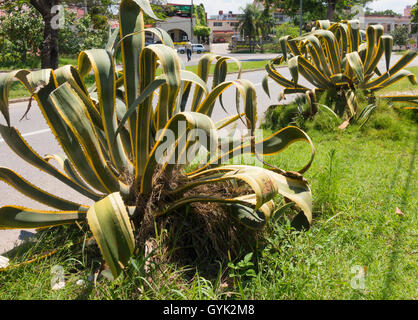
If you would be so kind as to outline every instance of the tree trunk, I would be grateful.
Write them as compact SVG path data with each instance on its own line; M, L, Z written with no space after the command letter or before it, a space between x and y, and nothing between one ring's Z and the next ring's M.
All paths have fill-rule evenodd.
M335 20L334 19L336 7L338 0L328 0L327 15L327 19L331 21Z
M60 0L30 0L30 3L39 11L43 18L44 24L44 39L42 44L41 53L41 68L44 69L48 68L57 69L58 67L59 48L58 45L58 27L51 24L52 20L57 13L51 13L53 7L60 4Z
M44 16L44 24L45 22L44 31L44 40L42 45L41 54L41 68L44 69L48 68L57 69L58 67L59 48L58 45L58 29L53 28L51 25L52 14L48 14L47 16Z

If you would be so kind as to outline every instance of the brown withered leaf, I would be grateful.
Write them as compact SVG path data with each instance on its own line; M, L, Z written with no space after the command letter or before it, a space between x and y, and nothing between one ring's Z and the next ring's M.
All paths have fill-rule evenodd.
M342 130L346 129L346 128L349 124L350 123L349 120L346 120L337 128Z
M402 216L406 216L405 215L398 207L396 207L395 212L395 214Z

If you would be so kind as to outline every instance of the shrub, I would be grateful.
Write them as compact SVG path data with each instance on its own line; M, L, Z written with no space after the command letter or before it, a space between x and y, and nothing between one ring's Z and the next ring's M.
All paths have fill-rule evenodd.
M34 71L19 70L0 75L0 110L6 121L6 125L0 125L0 135L13 151L31 165L51 175L94 202L90 205L66 200L44 191L8 168L0 167L0 178L25 195L57 210L44 211L16 206L4 206L0 208L0 228L43 228L75 223L88 227L114 277L120 274L137 248L145 252L145 243L152 238L156 231L170 230L168 237L187 251L202 240L202 233L207 234L205 248L195 248L194 254L216 257L239 253L240 249L256 236L255 230L261 230L281 205L273 199L280 194L299 212L293 221L297 225L308 228L312 220L312 200L310 187L302 175L311 165L315 152L312 142L306 133L295 127L287 127L258 142L255 133L257 119L256 90L251 82L244 79L226 80L229 60L235 61L241 70L239 60L207 53L200 59L197 74L183 69L170 37L163 29L144 29L143 13L157 20L148 1L139 0L123 0L120 5L120 40L123 69L116 72L115 60L117 32L113 34L105 49L92 49L80 53L77 68L69 65L60 68ZM52 132L64 151L64 155L51 154L41 157L27 143L17 129L12 126L8 106L8 92L16 77L35 99ZM265 166L224 164L233 155L254 154L259 158L264 155L277 153L293 143L302 140L311 146L311 158L303 168L296 172L288 172L264 162ZM211 118L216 102L228 87L236 87L244 112L229 117L215 124ZM243 118L250 137L244 140L218 136L218 130ZM155 33L163 43L145 46L144 30ZM200 158L195 152L202 148L207 150L204 160L198 162L198 167L190 171L187 166ZM208 88L209 71L212 62L216 62L212 88ZM86 85L91 70L94 74L95 83L88 91ZM190 222L188 231L183 227L185 219ZM192 87L194 96L188 104ZM48 162L57 161L58 168Z
M411 72L403 69L406 65L416 57L417 53L409 50L400 58L396 64L390 67L390 60L393 43L393 37L383 34L383 25L371 25L366 28L366 42L362 42L359 20L343 21L331 24L328 20L321 20L316 22L316 27L311 33L295 38L289 34L279 39L282 48L283 56L272 60L266 67L267 75L263 82L263 87L269 96L268 77L284 87L281 97L289 94L300 93L306 94L311 107L308 116L314 116L318 109L317 104L318 99L325 99L326 106L344 121L340 127L344 128L351 122L363 123L367 120L375 106L371 105L363 112L359 107L359 99L364 97L373 104L376 92L403 78L407 77L412 83L416 83L415 75ZM273 65L286 60L292 79L285 79ZM386 72L381 72L377 67L378 63L384 54L386 62ZM299 83L299 75L303 76L314 87L311 89ZM417 101L418 96L401 97L402 101ZM386 97L395 101L396 97Z

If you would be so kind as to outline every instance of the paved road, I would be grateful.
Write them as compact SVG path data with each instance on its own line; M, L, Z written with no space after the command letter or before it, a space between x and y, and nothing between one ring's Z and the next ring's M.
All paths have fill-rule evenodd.
M41 155L57 153L62 153L61 149L50 131L40 112L34 102L31 110L25 119L20 120L26 109L28 103L16 103L10 108L11 122L23 135L29 144L36 151ZM12 169L33 183L52 193L73 201L78 201L84 204L91 204L90 200L74 191L52 177L34 168L13 153L4 142L0 138L0 166L5 166ZM243 73L242 78L250 80L255 86L257 91L258 119L261 120L269 105L276 103L277 96L281 90L280 87L270 81L270 91L272 95L272 99L268 98L262 89L261 84L265 71L256 71ZM0 183L0 206L7 205L18 205L38 209L48 209L47 207L25 197L4 183ZM2 230L0 233L0 255L14 247L16 241L18 242L29 233L18 230ZM224 93L224 104L227 110L231 114L235 114L235 91L232 87ZM217 101L214 111L213 120L217 121L227 116ZM289 79L290 75L287 68L281 68L280 72ZM418 59L415 59L409 66L418 66ZM380 61L381 70L384 70L384 61ZM305 79L301 79L301 84L308 85ZM399 60L399 56L394 56L393 61ZM237 76L235 75L229 75L228 80ZM1 116L0 123L4 124L4 120Z
M220 55L234 57L241 61L247 61L268 60L277 57L278 54L272 53L230 53L228 49L228 43L217 43L215 44L211 44L210 51L215 54ZM203 54L193 53L190 61L187 61L186 54L179 54L183 62L187 66L192 65L196 65Z

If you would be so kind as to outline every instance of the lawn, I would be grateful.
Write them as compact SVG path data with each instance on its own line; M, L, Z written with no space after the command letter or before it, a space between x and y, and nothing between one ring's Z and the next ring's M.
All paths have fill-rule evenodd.
M418 90L418 84L413 84L406 78L403 79L383 89L378 91L379 96L380 95L387 94L390 92L404 92ZM418 66L413 66L415 67L409 67L405 69L408 70L414 73L417 78L418 76Z
M378 92L378 95L384 95L392 92L396 92L403 91L401 92L409 91L418 90L418 85L411 84L408 79L403 79L388 87L383 89ZM241 61L242 70L260 70L265 68L265 66L268 62L268 60L263 60L259 61ZM12 99L28 97L29 95L28 93L21 84L17 82L12 85L10 92L10 98ZM61 57L60 60L60 66L69 64L73 65L77 65L77 61L75 58L67 57ZM228 65L228 73L234 72L238 72L238 68L236 63L230 62ZM418 78L418 66L410 67L405 69L412 71ZM188 70L197 73L197 65L194 66L186 66L186 70ZM211 64L210 74L213 75L214 69L214 64Z
M10 99L13 99L29 97L29 93L23 86L20 82L15 82L11 87L10 93L9 95ZM30 58L30 61L23 65L15 65L11 67L2 67L2 71L10 71L19 69L23 69L27 68L32 69L40 68L40 60L38 59L34 60ZM60 56L59 61L59 67L64 66L69 64L73 65L77 65L77 58L72 56Z
M241 67L243 71L246 70L252 70L265 69L265 67L269 60L261 60L259 61L241 61ZM233 62L229 62L228 65L228 73L234 72L238 72L238 68L237 64ZM195 66L186 66L186 70L188 70L196 73L197 69L197 65ZM213 75L215 66L213 63L210 70L210 74Z
M74 242L85 232L75 227L61 227L38 233L43 241L29 244L30 250L15 253L14 264L59 247L57 253L40 261L0 273L0 298L5 299L414 299L418 298L417 263L417 214L418 208L416 159L418 139L417 115L411 111L399 112L381 105L363 129L352 125L346 131L319 128L315 125L307 125L307 130L316 148L316 155L312 166L304 176L310 182L314 201L314 221L310 230L300 232L291 228L286 214L270 222L250 257L246 251L238 261L225 261L214 264L211 272L194 265L185 266L172 263L148 263L142 255L132 258L125 273L112 283L102 276L97 279L97 287L92 286L93 273L99 266L92 247ZM264 159L287 171L300 169L309 158L309 147L303 143L296 143L283 152ZM63 290L51 291L51 268L56 265L63 266L66 284ZM81 278L87 285L76 285ZM153 255L160 255L158 247ZM265 129L265 135L270 135L270 131Z
M22 98L29 97L29 95L27 91L20 82L15 82L12 86L10 92L10 99ZM245 61L241 62L242 70L259 70L263 69L268 62L268 60L263 60L259 61ZM60 60L60 66L69 65L67 64L73 65L77 65L77 59L70 57L61 57ZM233 62L228 64L228 73L238 72L238 66ZM188 70L197 73L197 65L193 66L186 66L186 70ZM210 70L210 74L213 75L215 67L213 63Z
M25 63L17 63L11 66L1 66L1 71L11 71L19 69L39 69L41 66L41 61L39 57L33 57L31 55ZM69 64L73 65L77 65L77 58L76 56L68 55L60 55L59 58L59 67Z

